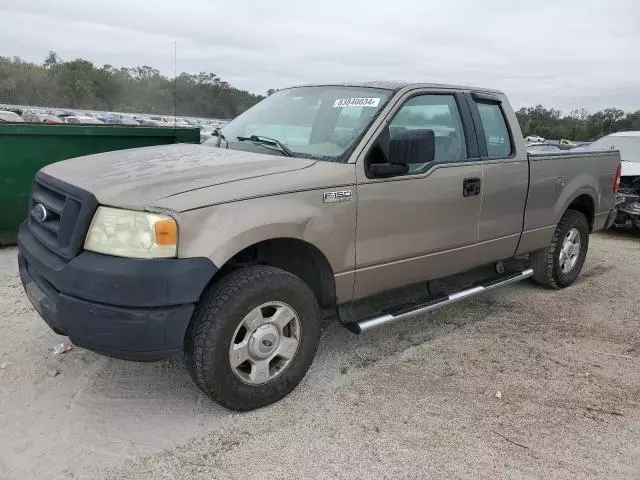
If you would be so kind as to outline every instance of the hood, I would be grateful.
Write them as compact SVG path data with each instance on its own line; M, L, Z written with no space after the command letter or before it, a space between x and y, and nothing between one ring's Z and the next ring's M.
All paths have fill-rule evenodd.
M621 161L621 176L640 176L640 162Z
M75 158L46 166L42 172L94 194L100 204L121 208L142 209L167 197L171 197L189 191L217 185L226 184L252 178L274 175L310 167L316 161L304 159L245 152L190 144L178 144L169 146L149 147L116 151Z

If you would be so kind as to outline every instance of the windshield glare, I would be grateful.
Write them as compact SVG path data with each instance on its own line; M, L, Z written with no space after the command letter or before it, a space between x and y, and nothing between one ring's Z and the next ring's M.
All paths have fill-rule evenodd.
M228 143L224 141L214 143L225 147L281 155L273 146L250 140L238 140L254 136L263 137L277 140L289 150L294 157L298 157L340 162L345 161L357 139L362 135L389 98L391 92L387 90L357 87L323 86L319 87L301 87L279 91L268 97L223 127L220 131Z
M621 160L626 161L640 163L640 136L630 136L610 135L601 138L589 145L589 150L620 150Z

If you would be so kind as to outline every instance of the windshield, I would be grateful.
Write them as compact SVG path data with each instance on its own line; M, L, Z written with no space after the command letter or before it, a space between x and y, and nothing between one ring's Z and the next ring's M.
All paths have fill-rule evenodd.
M634 136L610 135L599 139L589 145L588 150L607 150L612 149L619 150L621 155L621 160L626 161L640 163L640 135Z
M359 87L320 86L318 87L300 87L276 92L227 124L220 130L225 140L217 138L204 142L206 144L256 152L340 162L345 162L353 147L385 104L392 92L387 90ZM279 143L278 149L273 147Z

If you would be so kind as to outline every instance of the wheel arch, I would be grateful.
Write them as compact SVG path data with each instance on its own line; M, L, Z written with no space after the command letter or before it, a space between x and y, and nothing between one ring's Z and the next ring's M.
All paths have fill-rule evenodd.
M314 245L304 240L293 237L278 237L263 240L242 248L235 252L221 265L219 270L214 277L213 281L233 270L250 265L268 265L282 269L297 276L307 284L315 295L319 305L325 309L335 305L336 291L334 273L332 268L324 253Z
M589 226L589 230L592 231L593 229L595 214L595 201L592 195L588 193L580 193L574 197L565 209L564 213L569 210L573 210L578 211L584 214L587 219Z

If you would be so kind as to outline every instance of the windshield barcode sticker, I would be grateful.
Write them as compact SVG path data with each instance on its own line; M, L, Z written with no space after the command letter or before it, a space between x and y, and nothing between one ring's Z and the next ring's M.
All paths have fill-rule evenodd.
M351 107L378 107L381 98L342 98L335 101L333 105L334 108Z

